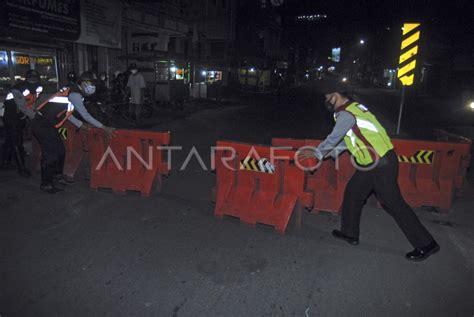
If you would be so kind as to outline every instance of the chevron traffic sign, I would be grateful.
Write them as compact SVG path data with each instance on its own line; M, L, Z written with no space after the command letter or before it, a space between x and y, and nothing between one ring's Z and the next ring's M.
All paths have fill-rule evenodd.
M417 62L416 57L419 51L418 42L420 38L420 23L405 23L402 29L403 31L402 36L403 36L401 44L401 51L399 59L399 67L397 75L403 86L409 86L413 85L414 81L416 65Z
M254 159L250 157L247 157L243 160L241 160L240 165L240 170L244 170L251 171L273 174L275 173L275 169L274 165L270 163L267 159L263 158L259 160Z
M415 155L411 156L398 155L398 158L399 162L403 163L420 164L432 164L433 162L434 155L434 151L426 150L420 150L415 153Z
M67 128L62 127L58 129L58 132L60 136L63 140L67 140L68 135L68 131Z

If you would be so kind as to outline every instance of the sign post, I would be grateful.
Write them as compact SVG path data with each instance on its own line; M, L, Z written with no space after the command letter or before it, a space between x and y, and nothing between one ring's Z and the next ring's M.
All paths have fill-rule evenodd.
M416 63L416 56L418 53L419 48L417 44L420 38L420 23L404 23L402 30L402 34L401 51L399 59L399 66L397 76L402 84L402 93L397 129L397 134L400 134L400 130L403 107L405 99L405 94L406 86L412 86L414 82Z

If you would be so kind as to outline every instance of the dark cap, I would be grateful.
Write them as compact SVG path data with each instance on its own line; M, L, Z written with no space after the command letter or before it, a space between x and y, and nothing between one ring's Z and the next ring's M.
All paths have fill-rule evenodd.
M93 82L95 81L95 77L93 73L88 71L86 71L81 74L78 79L78 83L80 83L84 81L88 81Z

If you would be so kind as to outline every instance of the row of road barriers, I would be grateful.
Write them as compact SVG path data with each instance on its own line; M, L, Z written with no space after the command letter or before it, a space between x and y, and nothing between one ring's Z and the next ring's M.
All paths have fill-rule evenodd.
M230 141L218 141L214 155L216 178L214 215L218 218L230 216L239 218L242 222L254 225L258 223L274 227L276 231L282 234L286 231L291 218L295 217L297 225L301 223L301 211L305 208L314 212L324 211L334 213L340 213L346 186L356 170L348 152L344 153L335 161L330 159L319 162L315 160L298 161L298 150L304 147L316 147L322 140L304 140L273 138L271 146L248 144ZM115 137L108 139L103 130L95 129L88 131L78 130L68 122L58 131L63 140L67 151L64 173L68 178L74 178L82 166L88 166L91 189L108 188L117 194L129 191L139 191L143 197L162 190L162 177L170 175L171 167L167 159L168 153L166 147L171 145L171 136L169 132L130 130L115 130ZM437 130L438 141L392 139L399 162L399 183L402 195L409 205L414 208L425 206L437 208L445 212L451 209L454 198L461 194L470 160L471 140ZM39 163L40 152L37 145L33 154Z

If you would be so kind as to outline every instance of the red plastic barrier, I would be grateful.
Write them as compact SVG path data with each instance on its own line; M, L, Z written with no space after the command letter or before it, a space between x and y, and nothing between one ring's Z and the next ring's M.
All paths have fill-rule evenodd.
M463 188L468 168L469 168L471 160L471 147L472 143L470 139L439 129L434 131L438 141L449 142L458 144L457 149L454 155L459 156L456 160L460 159L460 164L457 175L456 180L456 189L458 190L457 194L461 192Z
M275 150L272 160L272 151L270 147L225 141L218 141L215 157L217 180L215 216L221 218L225 215L237 217L243 222L253 225L259 223L273 226L278 233L284 234L293 211L297 212L297 222L301 221L301 207L311 208L313 201L312 193L305 191L305 171L297 166L294 161L295 151ZM247 158L263 161L268 160L274 168L273 173L266 171L246 170L241 164ZM305 164L315 163L314 161Z
M355 172L350 160L350 155L347 153L343 153L338 161L339 166L336 169L336 162L332 160L326 160L320 163L320 167L312 173L307 176L307 190L314 193L314 200L313 204L315 212L323 211L327 212L338 213L341 208L345 189L348 182ZM320 140L309 140L281 139L275 138L271 140L273 146L282 147L288 146L295 150L307 146L317 147L321 142Z
M414 140L400 140L394 139L393 142L397 155L412 156L420 150L426 150L433 151L432 163L428 164L408 163L400 162L399 178L398 179L402 194L409 205L415 208L425 206L430 206L438 208L442 211L449 211L452 205L456 191L463 184L465 172L469 163L469 155L471 143L438 142Z
M443 211L448 211L451 207L456 190L462 186L466 170L469 165L471 143L466 141L457 143L451 142L437 142L414 140L404 140L392 139L396 154L412 160L408 163L401 160L398 180L402 195L409 205L415 208L426 206L438 207ZM346 185L355 171L348 153L344 153L338 161L339 166L337 170L333 160L326 160L322 163L320 168L308 177L306 189L314 192L314 211L320 211L339 212L342 206L343 196ZM295 150L304 146L316 146L322 141L314 140L272 139L273 146L289 146ZM426 156L416 157L421 151L426 151ZM426 164L425 159L431 162Z
M87 132L77 128L69 122L65 122L62 128L59 129L58 132L63 140L66 150L66 154L63 174L70 179L74 179L78 171L82 164L87 164L89 157L87 153L88 152L87 145ZM41 149L35 137L32 140L32 147L33 151L32 155L33 159L32 166L33 170L39 170L39 164L41 157Z
M160 192L162 185L162 176L166 175L170 172L166 158L167 152L157 147L170 145L170 133L133 130L115 130L115 136L109 140L105 137L103 130L93 129L89 133L89 143L91 170L90 185L91 189L105 188L109 188L118 193L124 193L127 191L139 191L142 196L149 196L152 191Z

